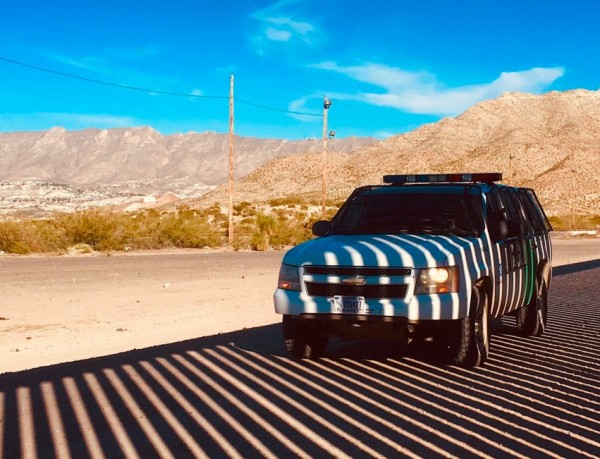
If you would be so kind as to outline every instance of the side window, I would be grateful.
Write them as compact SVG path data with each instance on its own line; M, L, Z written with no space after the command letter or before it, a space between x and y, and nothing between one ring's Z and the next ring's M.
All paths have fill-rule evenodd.
M494 233L494 229L497 227L499 222L503 220L507 220L508 218L506 207L500 195L499 191L496 189L490 192L487 196L487 214L486 218L490 232Z
M525 205L529 210L532 216L532 220L534 221L534 226L536 233L551 231L552 227L549 222L533 190L529 189L523 189L519 191L523 194L523 201Z
M500 240L498 232L499 222L512 220L526 223L516 196L513 190L503 188L494 190L488 194L487 207L487 218L490 234L494 241L499 242L502 248L502 262L505 267L507 273L525 266L526 262L524 246L525 242L523 238Z
M497 230L500 222L512 220L523 221L509 193L509 189L494 189L487 195L487 221L489 230L494 240L500 239Z
M501 192L502 198L505 203L509 220L520 221L524 223L528 223L527 222L522 214L518 205L518 199L515 195L514 190L510 189L502 189Z

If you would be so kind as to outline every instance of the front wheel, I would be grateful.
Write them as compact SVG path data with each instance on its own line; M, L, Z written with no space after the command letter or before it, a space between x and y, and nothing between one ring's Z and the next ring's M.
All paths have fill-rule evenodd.
M286 349L293 357L302 359L309 358L317 358L322 356L328 343L328 337L320 334L314 328L305 322L292 316L283 315L283 333Z
M489 319L489 308L487 295L483 289L475 287L472 292L471 302L469 315L463 319L454 323L455 328L450 336L449 355L451 363L465 367L477 367L482 366L487 359L489 354L491 339Z
M535 294L531 299L529 303L516 311L516 325L519 332L522 336L540 336L544 332L547 325L548 316L547 303L547 290L545 284L541 279L536 279Z

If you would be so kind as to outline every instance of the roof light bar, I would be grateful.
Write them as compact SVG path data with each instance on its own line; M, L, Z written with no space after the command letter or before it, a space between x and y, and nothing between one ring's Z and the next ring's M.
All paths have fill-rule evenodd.
M383 178L383 182L389 184L401 184L424 183L473 183L478 182L491 184L502 180L502 173L454 173L450 174L428 174L406 175L385 175Z

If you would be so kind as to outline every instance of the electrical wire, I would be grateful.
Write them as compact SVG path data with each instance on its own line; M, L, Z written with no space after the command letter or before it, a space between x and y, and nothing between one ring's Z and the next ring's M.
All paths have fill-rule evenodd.
M49 73L70 78L97 84L125 89L157 94L176 96L180 96L200 98L227 99L227 96L213 96L189 94L157 90L153 90L103 81L57 71L10 59L2 57L0 57L0 60L14 64Z
M281 109L274 108L262 105L255 103L242 100L234 97L235 101L240 103L245 104L256 107L270 110L275 111L291 114L301 115L306 116L310 116L321 117L322 115L320 114L301 112L292 111Z
M155 94L183 97L199 98L222 99L229 99L229 96L216 96L196 94L190 94L150 89L120 84L84 77L72 74L49 69L0 56L0 60L9 63L44 72L56 75L96 84L123 89L126 89ZM259 108L290 114L309 116L322 116L318 114L299 112L275 108L247 101L239 99L234 97L234 101Z

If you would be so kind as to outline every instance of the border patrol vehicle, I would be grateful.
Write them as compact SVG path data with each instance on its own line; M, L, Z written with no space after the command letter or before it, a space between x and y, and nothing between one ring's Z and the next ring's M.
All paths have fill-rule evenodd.
M509 314L516 316L516 326L522 336L540 336L547 325L547 294L552 278L552 249L549 234L552 228L533 190L499 184L501 173L474 173L470 174L384 175L383 185L360 187L353 192L331 221L317 221L311 230L318 237L293 248L284 256L274 297L275 311L283 316L283 332L287 351L297 358L317 358L325 352L329 338L335 336L343 339L366 338L391 338L406 343L416 340L432 341L452 364L464 366L481 366L488 357L490 346L490 319Z

